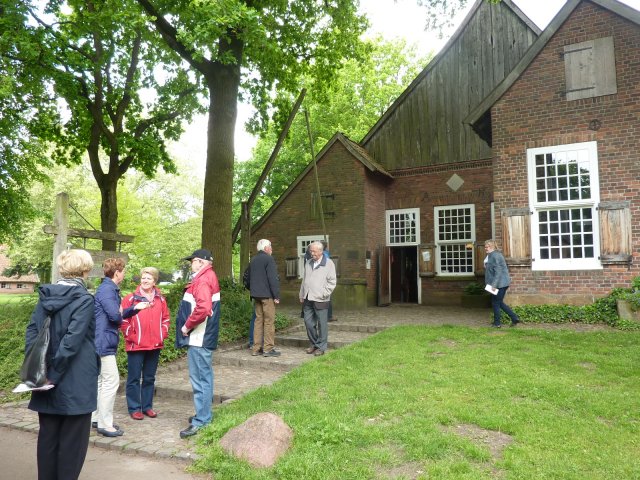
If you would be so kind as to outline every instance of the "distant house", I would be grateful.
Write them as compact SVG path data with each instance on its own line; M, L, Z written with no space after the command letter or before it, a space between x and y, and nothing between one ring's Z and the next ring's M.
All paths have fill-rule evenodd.
M297 302L302 260L306 247L311 241L327 237L332 258L337 263L338 285L333 296L335 304L351 307L393 303L451 304L459 301L463 287L483 273L482 241L494 235L494 165L492 148L463 119L495 89L519 63L541 32L510 0L504 0L495 4L478 0L452 38L358 143L337 132L317 156L317 183L312 163L301 173L267 213L252 227L252 243L263 237L272 241L282 283L281 289L283 301Z
M496 215L496 228L514 280L512 291L520 302L535 303L546 302L583 303L606 294L614 287L628 286L633 277L640 275L640 138L640 12L614 0L569 0L509 75L465 119L493 151L493 191Z
M39 281L37 275L31 274L29 275L15 276L9 277L3 275L6 268L10 267L10 260L4 253L4 247L0 246L0 294L26 294L33 293L36 285Z

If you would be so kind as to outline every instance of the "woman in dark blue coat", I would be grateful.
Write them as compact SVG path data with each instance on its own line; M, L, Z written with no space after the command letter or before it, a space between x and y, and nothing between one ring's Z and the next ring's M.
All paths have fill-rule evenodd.
M37 448L38 480L73 480L78 478L87 452L91 423L91 413L96 409L99 362L94 343L95 329L94 304L93 296L86 289L85 282L93 265L90 254L83 250L74 250L64 252L58 256L57 262L61 278L56 284L44 285L39 288L39 300L26 331L26 346L27 350L34 341L47 316L51 316L50 331L50 342L47 358L47 390L33 391L29 407L39 414L39 431Z
M497 250L497 246L494 239L485 241L485 249L487 256L485 259L485 281L488 286L492 287L492 305L494 313L494 321L492 327L501 328L501 311L505 312L511 320L511 326L517 325L520 321L518 317L504 301L505 296L511 282L506 262L501 252Z

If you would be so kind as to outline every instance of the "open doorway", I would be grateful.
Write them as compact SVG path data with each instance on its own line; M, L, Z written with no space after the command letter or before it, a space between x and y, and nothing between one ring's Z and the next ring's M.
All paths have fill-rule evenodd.
M418 266L417 247L413 246L407 246L403 247L390 247L390 265L391 303L419 303L418 290Z

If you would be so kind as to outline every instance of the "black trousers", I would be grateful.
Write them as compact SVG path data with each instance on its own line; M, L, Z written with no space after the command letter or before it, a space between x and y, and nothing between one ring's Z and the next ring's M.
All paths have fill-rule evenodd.
M91 413L80 415L59 415L39 413L39 431L37 449L38 480L77 480L81 472L88 448L91 425Z

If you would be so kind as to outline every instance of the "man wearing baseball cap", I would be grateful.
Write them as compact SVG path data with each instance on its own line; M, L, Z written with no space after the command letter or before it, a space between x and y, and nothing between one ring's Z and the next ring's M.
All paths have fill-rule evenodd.
M180 437L185 438L195 435L201 427L212 421L213 386L212 352L217 348L220 316L220 289L217 277L212 267L213 258L211 252L205 249L198 249L191 255L183 259L190 261L193 274L191 281L187 286L177 314L176 323L176 348L188 347L188 360L189 376L192 387L195 414L189 418L189 427L180 432Z

